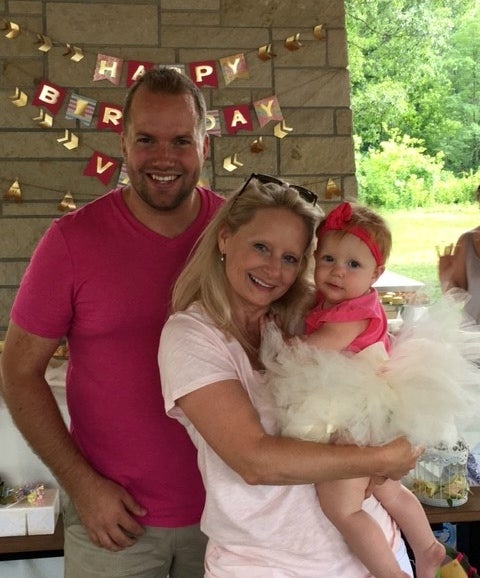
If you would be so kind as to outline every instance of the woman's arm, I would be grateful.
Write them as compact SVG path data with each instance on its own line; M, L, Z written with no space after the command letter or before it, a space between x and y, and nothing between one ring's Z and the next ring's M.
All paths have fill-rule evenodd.
M420 451L415 449L403 438L380 447L335 446L269 435L264 431L257 413L239 381L229 380L210 384L185 395L177 400L177 404L214 451L249 484L282 485L316 483L328 480L361 477L373 477L399 479L414 467Z
M468 287L466 273L465 253L466 235L469 233L464 233L457 241L453 254L449 254L439 255L438 266L438 271L439 279L442 291L445 292L452 288L460 288L468 291Z

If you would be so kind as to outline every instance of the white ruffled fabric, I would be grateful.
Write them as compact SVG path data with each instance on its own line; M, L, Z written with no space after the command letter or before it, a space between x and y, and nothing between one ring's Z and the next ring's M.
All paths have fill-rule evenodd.
M465 319L461 306L451 295L427 310L416 323L405 323L396 337L388 355L382 344L377 343L356 354L349 354L313 348L298 338L285 345L280 331L274 323L268 323L263 336L261 356L266 368L266 384L273 389L279 428L282 435L316 441L329 442L333 433L342 440L364 445L384 443L403 434L413 443L434 446L440 443L455 444L468 425L479 415L480 389L480 369L474 361L480 360L480 327Z

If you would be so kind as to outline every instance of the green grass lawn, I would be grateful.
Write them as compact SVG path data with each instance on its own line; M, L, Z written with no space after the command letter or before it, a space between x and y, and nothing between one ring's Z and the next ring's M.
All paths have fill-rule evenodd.
M462 205L440 206L434 208L391 211L381 210L379 211L388 222L392 230L393 242L392 252L386 267L391 271L407 276L425 283L425 294L434 302L440 294L437 272L437 259L436 246L456 242L461 233L480 224L480 212L479 207L475 204L466 206Z

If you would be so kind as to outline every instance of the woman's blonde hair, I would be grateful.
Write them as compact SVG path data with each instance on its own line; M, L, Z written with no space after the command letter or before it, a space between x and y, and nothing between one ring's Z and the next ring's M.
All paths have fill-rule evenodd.
M228 199L201 235L183 271L178 278L173 290L172 301L173 312L182 311L188 308L193 302L198 301L219 329L229 336L234 336L248 349L246 340L234 323L228 295L228 284L218 244L218 233L225 226L232 234L251 221L259 209L285 208L302 218L307 230L308 242L297 279L289 289L280 299L273 303L271 309L287 332L292 332L299 318L310 304L314 290L309 266L314 247L316 227L323 213L317 205L305 201L296 190L288 186L271 183L263 184L252 178L246 187Z

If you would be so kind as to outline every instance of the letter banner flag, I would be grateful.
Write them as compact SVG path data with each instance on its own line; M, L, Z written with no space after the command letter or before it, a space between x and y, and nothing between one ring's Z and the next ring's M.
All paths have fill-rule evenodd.
M279 121L283 120L283 115L280 109L278 100L276 96L271 96L255 102L254 101L253 105L256 112L258 121L261 128L262 128L272 120Z
M39 85L32 99L32 105L42 108L46 108L52 115L56 115L61 107L64 98L66 94L66 89L59 87L48 81L42 80Z
M228 134L234 134L243 129L243 130L252 131L253 129L252 119L250 114L249 105L239 105L237 106L233 106L223 109L225 125Z
M209 87L218 88L218 78L216 70L216 65L215 61L206 61L204 62L198 62L190 63L190 76L192 81L199 87Z
M83 126L89 127L91 123L95 109L97 101L87 97L72 93L67 108L65 119L75 119L80 121Z
M116 169L118 165L117 161L99 152L95 151L90 158L87 166L84 170L83 175L96 177L105 185L107 185Z
M244 54L238 54L223 58L220 59L220 63L225 83L227 86L237 78L246 79L250 78L247 65Z
M118 86L120 81L123 63L122 59L102 54L98 54L93 79L95 81L103 80L104 79L108 80L113 84Z
M122 120L123 116L122 107L114 104L104 103L100 103L98 115L97 129L102 130L112 130L120 134L122 130Z

